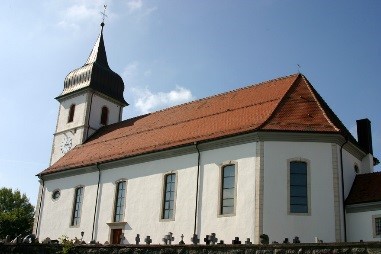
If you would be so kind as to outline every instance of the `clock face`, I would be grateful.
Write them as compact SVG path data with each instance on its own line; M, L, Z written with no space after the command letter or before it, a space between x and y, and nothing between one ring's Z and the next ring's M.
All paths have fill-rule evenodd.
M69 137L65 136L61 144L61 151L64 155L65 154L71 149L72 145L72 139Z

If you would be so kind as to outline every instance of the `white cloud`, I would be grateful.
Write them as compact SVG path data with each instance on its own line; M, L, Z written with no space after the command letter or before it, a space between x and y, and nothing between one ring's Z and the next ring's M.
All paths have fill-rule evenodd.
M79 30L81 26L80 24L83 23L101 22L102 18L101 12L103 12L104 8L104 1L98 0L78 0L76 1L70 1L70 3L61 13L61 19L58 23L58 27L59 26L66 29L74 29ZM111 12L110 8L107 8L106 13L107 17L115 16L115 14Z
M143 7L143 1L141 0L131 0L127 2L127 6L129 11L132 12L139 10Z
M128 82L126 83L133 83L134 78L138 75L138 71L139 63L137 61L133 61L135 62L130 63L125 67L123 72L122 74L123 78Z
M133 92L136 99L134 105L140 113L145 114L157 110L176 105L190 101L194 99L194 97L189 89L180 86L176 86L176 88L168 92L163 92L153 93L147 88L144 89L132 88L132 92Z
M153 12L157 10L157 7L155 6L147 7L143 2L143 0L129 0L127 3L127 7L129 14L136 14L135 18L136 17L138 21L140 21L144 18L151 15Z

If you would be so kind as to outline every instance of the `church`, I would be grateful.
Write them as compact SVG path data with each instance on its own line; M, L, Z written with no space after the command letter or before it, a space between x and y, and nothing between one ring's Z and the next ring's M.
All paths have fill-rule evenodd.
M105 48L102 22L99 36L85 64L69 73L65 78L63 91L55 98L59 103L58 118L52 146L50 166L38 174L40 186L33 232L41 241L46 238L57 239L64 235L72 239L76 237L85 241L133 244L138 233L142 239L150 235L153 244L163 244L162 238L170 232L178 243L183 235L185 244L191 244L191 238L195 233L201 240L214 232L219 240L229 243L236 237L258 243L262 234L267 234L271 241L281 242L286 238L291 239L298 235L301 242L314 242L317 237L325 242L374 241L381 237L381 173L373 173L373 166L379 162L373 157L370 120L364 119L358 120L358 141L353 137L304 75L299 73L278 78L122 121L122 109L128 105L123 96L124 83L121 77L110 69Z

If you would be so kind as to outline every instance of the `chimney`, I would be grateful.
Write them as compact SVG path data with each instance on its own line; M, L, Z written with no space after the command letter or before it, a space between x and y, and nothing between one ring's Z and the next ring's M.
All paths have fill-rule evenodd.
M357 125L357 130L358 142L363 151L368 154L373 154L372 142L371 127L371 123L369 119L365 118L366 119L361 119L356 121Z

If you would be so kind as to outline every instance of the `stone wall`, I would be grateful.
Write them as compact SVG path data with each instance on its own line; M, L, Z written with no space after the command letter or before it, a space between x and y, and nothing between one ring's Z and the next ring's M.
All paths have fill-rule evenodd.
M341 253L350 254L381 254L381 242L368 242L364 243L330 243L308 244L282 244L260 245L171 245L173 246L165 245L83 245L71 247L67 253L84 254L108 253L117 254L121 253L132 254L195 254L199 253L206 254L337 254ZM52 254L63 253L63 246L56 244L0 244L0 254L17 254L21 253L36 254Z

